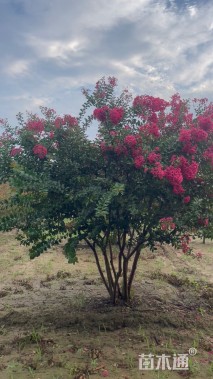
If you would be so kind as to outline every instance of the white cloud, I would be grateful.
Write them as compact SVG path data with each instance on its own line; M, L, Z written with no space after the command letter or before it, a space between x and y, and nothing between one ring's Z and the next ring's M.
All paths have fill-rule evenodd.
M1 34L7 37L3 43L0 78L3 92L1 107L9 112L19 106L25 109L42 105L59 105L64 112L65 105L76 106L80 103L80 86L92 86L102 76L115 75L119 80L121 87L127 86L136 93L147 93L168 98L173 93L177 91L187 97L195 93L202 94L206 91L213 99L208 82L212 84L213 70L213 41L212 36L213 24L212 19L213 5L211 1L201 2L189 0L185 1L170 0L170 9L167 0L78 0L37 0L33 2L28 0L19 0L20 10L10 8L6 0L4 4L4 18L0 24ZM19 96L19 100L13 97L9 99L11 92ZM17 103L12 107L12 102Z
M35 36L29 36L27 39L27 43L32 47L34 48L36 53L38 54L38 58L55 58L65 60L63 59L68 59L71 54L75 54L79 52L83 47L83 41L75 39L73 40L69 40L66 42L62 40L47 40L39 38Z
M213 21L210 25L209 29L210 31L213 30Z
M194 5L190 6L189 5L188 9L190 16L193 17L197 15L198 10L196 6Z
M17 60L7 65L6 69L5 67L5 72L10 75L12 76L27 75L29 72L29 68L30 62L26 60Z

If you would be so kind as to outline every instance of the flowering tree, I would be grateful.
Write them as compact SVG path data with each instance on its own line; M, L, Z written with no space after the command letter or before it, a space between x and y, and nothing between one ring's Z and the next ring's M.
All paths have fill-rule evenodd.
M204 227L211 224L212 201L213 133L213 105L207 103L207 99L188 101L182 100L177 93L169 101L146 95L133 98L126 89L120 95L116 94L116 78L109 77L106 81L104 77L97 83L93 92L83 90L86 100L77 119L69 115L58 117L53 109L41 108L42 117L29 113L26 121L19 115L19 127L12 129L6 123L0 144L0 182L10 182L11 198L1 202L0 218L0 229L6 231L16 227L19 231L18 238L22 244L30 246L30 258L38 256L45 250L65 239L64 252L70 262L77 262L76 250L79 241L84 240L94 255L99 273L114 305L119 301L128 302L131 297L131 289L141 251L145 246L156 250L156 244L168 243L181 248L186 255L192 251L189 247L190 234L196 234L200 222ZM87 129L94 120L99 123L97 139L90 141L86 134Z

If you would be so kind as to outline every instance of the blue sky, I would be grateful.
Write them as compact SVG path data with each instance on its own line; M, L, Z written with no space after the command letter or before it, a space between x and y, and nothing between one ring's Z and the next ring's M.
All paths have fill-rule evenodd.
M40 105L55 108L59 114L70 113L77 115L82 102L81 87L92 87L101 76L113 75L117 77L121 88L127 87L136 94L149 94L167 98L177 91L184 97L207 97L213 102L213 2L209 0L193 1L163 0L159 1L145 0L0 0L0 33L1 37L0 82L0 118L6 118L13 123L18 112L37 111Z

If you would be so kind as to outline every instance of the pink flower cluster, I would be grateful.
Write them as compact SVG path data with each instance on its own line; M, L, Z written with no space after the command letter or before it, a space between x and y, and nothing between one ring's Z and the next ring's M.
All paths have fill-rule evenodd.
M141 96L136 96L133 102L133 107L140 111L140 110L144 110L147 109L153 112L155 112L164 111L165 109L169 104L168 102L162 99L151 96L145 95Z
M181 165L181 169L184 179L189 180L194 180L198 172L199 166L198 162L192 161L191 165L185 158L184 160L182 159Z
M182 195L182 202L187 205L191 200L190 196L185 194L187 188L186 181L195 181L199 170L199 166L203 164L200 154L206 144L209 146L203 153L203 158L210 161L213 167L213 150L210 144L210 140L213 129L213 107L208 109L208 113L204 113L195 120L193 114L189 112L189 106L188 101L182 100L179 94L175 94L170 102L157 98L148 95L135 97L133 104L134 111L140 121L136 118L132 126L125 125L123 108L104 106L95 109L93 113L94 118L101 122L107 122L107 129L111 122L111 130L104 130L102 125L103 134L108 131L107 137L102 139L101 148L105 158L112 157L114 153L119 156L128 157L136 169L148 174L159 180L165 179L171 186L174 194L178 195ZM168 164L162 158L166 158L163 153L164 145L164 136L166 142L168 137L172 136L177 136L176 140L178 152L178 156L173 156ZM159 142L159 147L155 147L157 137ZM116 127L121 121L120 130ZM169 113L165 108L170 107ZM132 113L130 113L130 118L132 117ZM127 112L124 116L128 116ZM194 156L197 152L198 156Z
M183 147L182 149L182 153L183 152L187 154L191 155L195 154L197 150L197 146L192 144L191 142L186 142Z
M210 117L198 116L198 122L199 128L200 128L205 131L208 132L213 132L213 121Z
M209 223L209 219L208 218L204 218L200 217L198 220L198 224L201 226L207 227Z
M147 159L147 160L150 164L154 164L155 163L161 159L161 155L153 151L152 152L148 154Z
M47 150L46 147L40 144L38 144L33 147L33 151L34 155L37 155L40 159L44 159L45 158L47 154Z
M189 129L182 128L180 131L179 136L179 141L182 142L183 142L183 149L182 147L183 152L187 153L188 154L195 154L197 149L197 145L196 144L200 142L205 141L208 139L209 135L203 128L199 127L194 127L194 126Z
M134 161L134 165L136 169L140 169L144 164L145 163L145 159L142 155L138 155L140 156L135 157Z
M101 122L105 122L107 118L108 110L109 112L109 108L108 106L104 106L100 108L96 108L93 112L93 114L94 118Z
M46 107L42 107L42 112L47 118L51 118L55 116L56 112L55 109L50 108Z
M157 124L153 122L149 122L151 123L145 125L145 126L140 129L139 127L139 131L140 130L146 135L150 135L157 138L160 136L160 132L159 128Z
M177 93L172 96L170 103L171 111L170 113L166 115L166 122L170 125L167 125L167 130L174 131L179 131L183 124L184 123L188 125L191 125L192 121L192 114L188 114L188 108L187 103L186 101L181 99L180 95Z
M191 199L190 196L185 196L183 200L184 203L187 204L189 203Z
M184 190L181 184L183 180L183 177L181 169L179 167L169 166L165 169L165 177L173 187L173 192L178 195L180 195L184 193Z
M190 254L191 250L192 250L189 245L189 244L191 240L189 235L188 234L183 234L185 235L181 236L180 242L181 240L181 247L184 254Z
M165 178L169 181L171 185L176 186L181 184L183 180L183 177L181 169L179 167L169 166L165 169Z
M49 138L52 139L54 138L55 133L52 131L50 131L49 134Z
M191 129L191 135L192 141L196 143L207 140L208 138L208 133L204 130L199 128L195 128L195 127Z
M66 114L68 115L64 115L64 117L61 117L59 116L55 119L54 124L57 129L59 129L63 126L66 125L70 127L74 127L78 125L78 120L74 117L70 115Z
M78 125L78 120L74 117L70 115L66 114L68 115L64 115L63 121L64 119L64 124L68 125L70 127L74 127Z
M44 121L39 119L35 120L32 120L28 121L27 126L26 124L26 129L32 131L36 133L40 133L44 131Z
M166 218L162 218L159 220L160 224L161 230L165 231L170 230L174 230L176 226L174 222L173 223L173 218L171 217L164 217Z
M165 173L162 166L160 162L156 162L155 164L155 168L154 166L150 171L151 174L158 179L162 180L164 178L165 174Z
M179 141L182 142L190 142L191 140L191 130L189 129L181 129L180 132L179 137Z
M184 156L176 157L178 156L173 155L171 159L171 161L172 165L167 167L165 170L165 176L166 178L170 183L173 187L173 192L176 194L180 195L184 193L184 189L181 184L182 183L184 179L189 181L195 179L198 172L199 166L199 164L195 161L194 160L190 163Z
M121 144L116 144L118 145L114 147L114 151L118 156L123 154L123 155L127 156L128 154L128 149L126 148L127 147Z
M11 149L10 156L13 157L20 154L22 152L22 148L18 147L14 147Z
M117 86L117 79L114 77L109 76L108 78L108 82L111 87L113 87Z
M124 112L123 108L119 107L121 108L116 108L110 109L109 114L110 121L111 121L113 125L117 125L122 119L124 114Z
M64 119L63 118L59 116L59 117L56 118L54 122L56 128L58 129L64 125Z
M142 152L142 148L143 147L139 146L137 147L133 149L132 148L131 154L134 159L137 157L142 155L143 151Z
M96 108L93 112L93 114L94 118L101 122L105 122L109 117L110 122L114 125L117 125L122 119L124 115L124 111L122 107L116 107L111 109L107 106L104 106L100 108Z
M208 160L213 168L213 146L208 147L204 152L203 155L204 159Z
M107 145L103 140L100 144L101 151L105 154L104 155L108 152L115 152L118 156L122 155L122 154L127 156L128 155L128 151L127 147L122 144L118 143L117 144L116 146L112 145Z
M124 139L124 143L131 148L135 147L137 144L137 140L135 136L133 135L127 135Z

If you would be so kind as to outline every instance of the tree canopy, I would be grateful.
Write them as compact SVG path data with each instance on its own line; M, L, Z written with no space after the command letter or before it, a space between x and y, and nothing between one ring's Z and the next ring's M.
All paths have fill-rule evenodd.
M0 202L0 230L6 231L16 228L18 232L17 238L29 248L31 258L39 256L42 252L64 240L64 252L70 263L75 263L77 259L76 249L80 240L84 240L95 256L98 269L112 301L116 303L119 299L129 301L131 294L131 288L137 265L142 249L147 246L155 251L157 243L166 243L181 248L186 255L192 253L189 244L191 234L195 235L202 229L212 230L213 137L213 104L204 99L184 100L177 93L168 101L148 95L132 96L127 89L118 94L116 78L110 77L99 80L93 91L83 90L86 99L77 118L70 115L58 116L54 110L41 107L41 115L28 113L25 121L23 114L18 115L19 126L13 128L5 121L4 126L5 130L0 139L0 183L9 183L11 191L10 197ZM92 142L86 134L94 121L98 122L98 135Z

